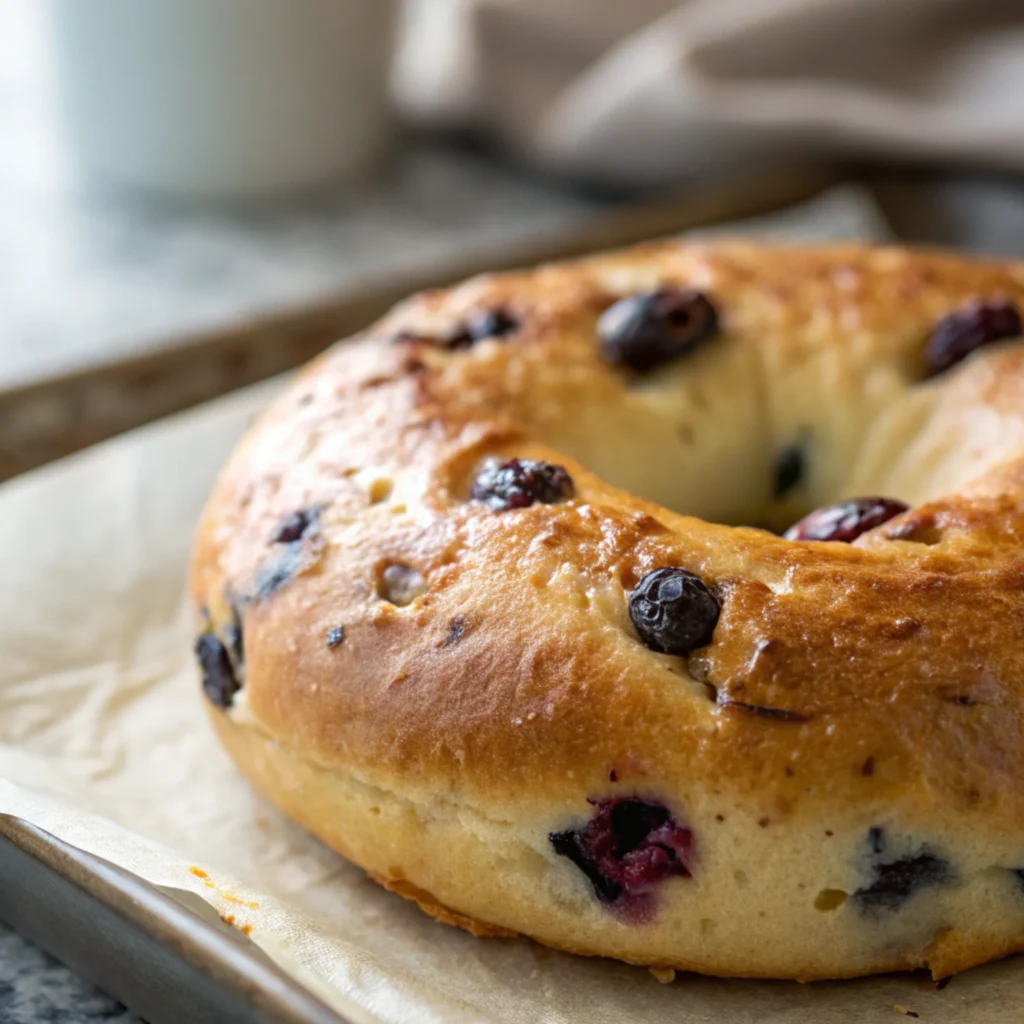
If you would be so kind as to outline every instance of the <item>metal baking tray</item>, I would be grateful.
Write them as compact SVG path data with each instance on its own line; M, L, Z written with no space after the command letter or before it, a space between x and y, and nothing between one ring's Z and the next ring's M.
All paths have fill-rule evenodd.
M350 1024L288 976L235 928L212 921L121 868L69 845L33 825L11 815L0 815L0 918L153 1024L184 1024L191 1021L224 1024Z
M0 392L0 480L111 436L298 365L339 338L362 328L411 291L447 284L483 269L502 269L570 256L779 210L815 196L848 177L815 169L768 175L701 188L597 216L573 233L535 239L496 251L479 251L459 263L376 285L222 331L172 341L145 355ZM122 1002L150 1024L270 1024L351 1024L287 975L243 935L204 914L104 860L81 851L17 817L0 814L0 919Z

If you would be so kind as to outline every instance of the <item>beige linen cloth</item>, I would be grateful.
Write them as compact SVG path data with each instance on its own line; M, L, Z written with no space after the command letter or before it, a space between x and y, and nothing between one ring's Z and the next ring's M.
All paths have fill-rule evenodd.
M430 127L473 127L493 135L519 156L546 169L611 184L651 185L740 166L832 156L924 159L1024 170L1024 2L1014 0L411 0L393 81L398 101L411 118Z

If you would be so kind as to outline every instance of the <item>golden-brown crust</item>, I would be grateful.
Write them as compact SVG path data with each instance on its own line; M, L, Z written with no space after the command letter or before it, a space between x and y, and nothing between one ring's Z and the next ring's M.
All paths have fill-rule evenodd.
M246 709L261 730L325 770L349 774L423 805L441 800L543 829L588 815L588 798L630 793L666 800L693 822L731 813L780 844L813 828L857 836L878 821L934 840L969 833L978 838L969 871L1024 862L1024 561L1019 554L1024 501L1024 351L1012 342L987 349L939 379L922 381L921 348L938 318L977 296L1024 300L1024 268L940 254L855 246L810 249L661 243L573 264L472 281L450 292L418 296L356 340L319 358L255 426L227 465L197 532L191 575L192 595L218 628L244 607ZM601 361L594 340L596 316L613 299L666 281L705 289L720 309L721 335L685 360L640 383ZM713 643L686 660L655 654L639 643L625 610L628 592L645 572L668 564L695 571L723 597ZM858 493L890 493L915 507L852 544L795 544L760 529L737 528L678 513L782 526L817 504ZM466 500L473 473L491 455L542 458L566 466L576 485L572 501L497 514ZM508 310L521 324L514 336L454 352L434 343L476 310ZM283 516L314 506L322 511L271 594L253 597L282 551L267 539ZM779 450L803 445L811 468L794 496L772 498L772 467ZM463 924L475 917L396 861L404 894ZM381 598L381 570L396 562L422 576L422 593L402 607ZM633 953L625 938L612 955L723 973L749 973L729 962ZM850 955L849 974L907 963L910 954L887 951L870 961ZM941 942L943 964L966 964L986 941L979 933L960 950ZM492 914L482 926L540 933ZM782 975L822 976L817 967L794 961ZM328 647L324 634L343 625L344 642Z
M519 936L517 932L478 920L455 911L439 902L434 895L404 879L400 868L393 867L389 874L383 875L371 871L367 874L381 886L417 904L419 908L439 922L463 929L478 937L501 938L513 938Z
M244 772L261 791L346 858L362 865L376 882L415 902L434 918L484 936L511 937L518 933L485 920L486 913L517 920L520 932L551 946L577 955L611 955L636 964L730 977L763 978L792 977L802 981L859 976L865 973L926 969L936 978L1021 950L1019 922L1010 917L999 930L992 927L991 902L976 899L982 922L981 931L943 926L922 932L898 950L870 935L870 959L864 960L857 938L845 943L828 933L787 919L784 907L780 922L785 941L766 942L756 908L748 895L732 913L738 925L733 935L708 957L681 955L681 944L666 954L664 941L636 949L627 945L601 949L586 932L593 908L583 908L561 921L542 900L530 899L537 884L535 855L518 848L515 834L500 836L499 872L490 847L479 842L480 822L468 829L443 806L416 807L398 795L370 786L345 773L320 767L295 750L284 747L253 723L211 708L210 717L223 743ZM712 919L698 915L685 920L701 936ZM764 853L764 846L744 861L752 879ZM411 870L433 887L429 890L403 878ZM481 916L473 917L452 905L476 907Z

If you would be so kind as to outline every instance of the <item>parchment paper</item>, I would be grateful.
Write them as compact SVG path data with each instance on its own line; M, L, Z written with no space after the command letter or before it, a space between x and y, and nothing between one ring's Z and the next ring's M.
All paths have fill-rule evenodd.
M940 992L924 977L892 977L858 982L808 985L725 981L686 976L664 985L643 969L560 954L523 940L481 940L434 922L399 897L386 893L282 816L246 785L216 742L205 718L192 661L193 619L184 597L184 570L194 522L220 465L251 418L281 385L278 380L134 433L0 487L0 812L13 813L158 885L191 890L242 929L280 964L353 1021L635 1024L708 1021L863 1022L892 1019L895 1007L912 1009L925 1021L992 1022L1019 1019L1024 992L1024 965L1013 960L966 973ZM884 230L864 195L844 190L768 224L803 237L876 236Z

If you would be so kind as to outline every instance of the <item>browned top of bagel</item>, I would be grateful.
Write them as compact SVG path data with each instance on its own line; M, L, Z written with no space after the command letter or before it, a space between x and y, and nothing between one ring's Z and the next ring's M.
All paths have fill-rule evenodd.
M774 816L820 815L839 803L898 807L903 819L973 820L996 833L1024 821L1024 348L1011 341L987 347L946 372L924 380L921 351L940 317L980 297L1024 301L1024 266L931 253L851 245L808 248L666 242L533 271L478 278L452 290L415 296L359 338L337 346L308 367L249 432L226 466L198 528L191 570L193 599L222 634L236 612L244 624L244 702L254 724L311 759L390 789L483 805L494 815L586 798L614 776L640 793L667 787L683 798L711 791ZM600 358L595 320L617 298L666 284L698 288L715 301L720 332L696 351L648 375L633 374ZM629 592L646 572L668 565L696 572L722 599L713 642L685 658L656 653L641 643L627 613ZM489 456L538 458L566 467L576 487L570 500L500 512L468 499L474 474ZM819 504L860 493L885 493L913 508L850 544L790 542L755 525L782 527ZM495 310L516 323L508 334L456 349L440 343L475 313ZM791 443L806 448L807 476L790 496L772 497L772 462ZM271 543L285 516L318 508L300 541ZM339 625L345 639L329 645L327 632Z

